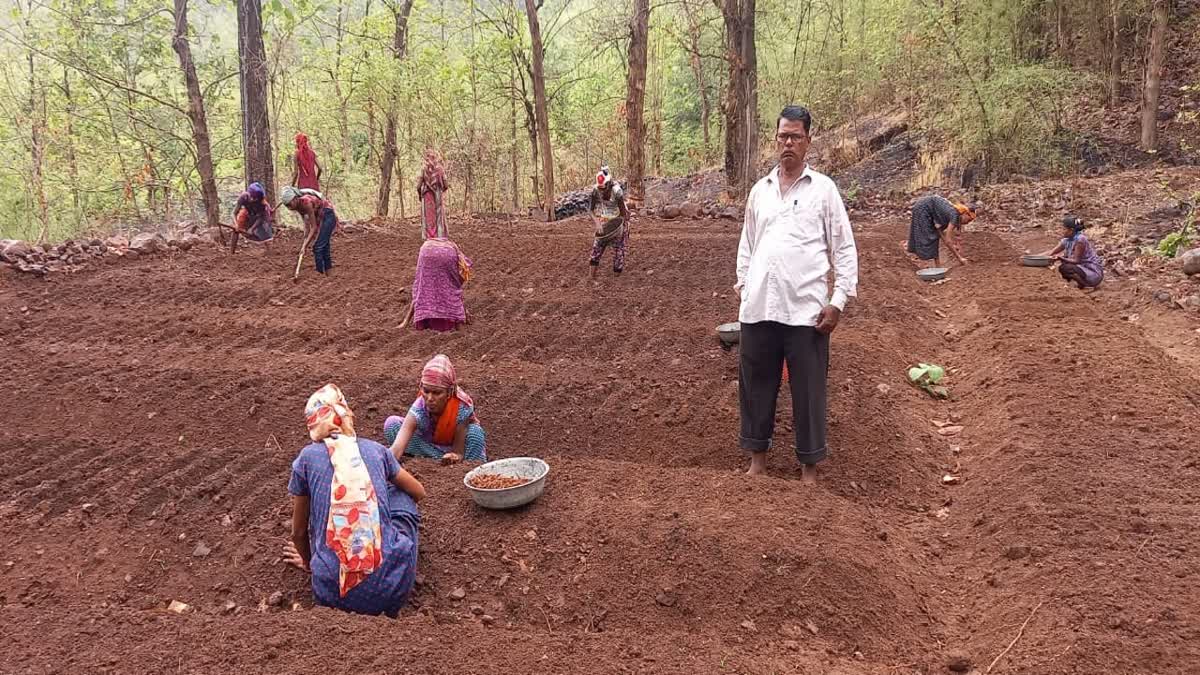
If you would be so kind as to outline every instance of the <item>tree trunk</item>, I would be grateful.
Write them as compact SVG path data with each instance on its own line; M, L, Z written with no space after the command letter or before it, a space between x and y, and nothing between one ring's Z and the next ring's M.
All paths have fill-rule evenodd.
M649 0L634 0L634 11L630 21L630 43L629 47L626 110L627 132L626 137L629 197L632 202L639 203L644 199L643 179L645 171L645 138L644 107L648 54L648 34L650 10Z
M527 15L530 31L532 59L532 74L537 122L537 134L540 142L543 168L543 199L546 221L554 221L554 174L553 157L551 145L543 63L543 45L535 0L525 0Z
M1158 107L1162 72L1165 58L1165 46L1168 23L1169 0L1153 0L1153 21L1146 67L1141 110L1141 146L1143 150L1154 151L1158 148L1157 125Z
M263 38L262 13L261 0L237 0L240 69L239 76L241 96L245 182L260 182L266 191L268 201L274 203L276 193L272 141L269 118L268 81L268 67Z
M27 53L29 97L30 142L29 146L31 163L30 172L32 196L41 226L37 240L38 245L45 242L49 233L49 224L48 203L45 191L44 169L45 161L45 138L46 110L44 92L39 106L39 89L36 76L34 51L30 48ZM18 4L17 9L24 12L24 33L27 40L32 38L32 14L35 9L31 0L27 8L23 8Z
M387 217L389 210L390 192L392 184L392 172L397 160L397 119L399 104L399 94L392 84L387 109L385 113L384 150L380 158L380 177L375 215L379 217ZM405 0L397 5L388 4L394 19L394 31L392 45L392 55L397 68L406 55L407 49L407 25L413 5L413 0Z
M1108 91L1110 108L1115 109L1119 102L1120 94L1121 60L1120 35L1120 23L1119 0L1111 0L1111 36L1110 41Z
M725 146L724 167L731 194L744 197L753 181L757 159L758 132L757 117L757 77L755 39L755 0L722 0L722 10L725 27L725 41L729 78L724 104L725 128Z
M220 220L220 209L218 193L216 187L214 166L203 98L187 35L188 29L188 0L174 0L174 11L175 27L172 43L173 48L177 55L184 78L189 100L188 113L196 154L198 172L200 176L201 194L206 216L206 222L209 227L218 227Z
M515 64L514 71L510 72L510 80L512 91L510 97L510 131L512 148L511 153L511 204L513 213L519 212L520 206L519 148L517 128L516 93Z
M74 219L76 226L82 225L83 219L83 209L80 188L79 170L73 123L77 108L72 93L69 70L64 66L62 89L66 106L65 129L68 172L71 183L72 204L74 213Z

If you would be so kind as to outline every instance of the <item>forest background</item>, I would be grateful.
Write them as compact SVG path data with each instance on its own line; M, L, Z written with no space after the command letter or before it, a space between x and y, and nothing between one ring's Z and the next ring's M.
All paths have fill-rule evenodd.
M804 103L816 114L820 131L884 110L897 110L928 142L930 162L968 166L983 181L1019 174L1046 176L1075 170L1090 132L1107 126L1130 130L1144 151L1159 152L1160 93L1167 41L1190 38L1173 23L1188 0L770 0L223 0L6 0L0 34L0 238L59 240L87 232L190 219L224 220L248 180L263 181L272 195L291 179L294 134L307 133L324 169L323 186L344 218L412 216L422 151L429 146L443 154L452 186L450 208L460 212L519 212L590 184L597 166L607 163L638 197L641 175L683 175L711 168L723 169L732 202L761 171L776 115L784 103ZM1195 152L1184 137L1161 151L1177 156ZM1196 107L1167 113L1196 122Z

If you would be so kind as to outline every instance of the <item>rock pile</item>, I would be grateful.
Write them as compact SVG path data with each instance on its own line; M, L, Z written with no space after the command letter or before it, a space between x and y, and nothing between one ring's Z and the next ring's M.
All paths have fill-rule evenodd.
M555 206L555 220L561 220L580 213L586 213L590 207L591 190L578 190L561 195L556 199Z
M193 231L186 231L176 237L168 238L158 233L140 233L130 239L117 235L102 240L98 238L69 240L56 245L35 245L28 242L8 239L0 240L0 266L12 268L22 272L44 275L54 272L72 272L97 259L117 257L137 257L143 255L153 255L177 250L186 251L209 240Z

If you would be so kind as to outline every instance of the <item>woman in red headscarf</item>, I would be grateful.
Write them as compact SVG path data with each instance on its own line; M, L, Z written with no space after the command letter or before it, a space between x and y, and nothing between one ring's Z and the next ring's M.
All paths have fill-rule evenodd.
M314 151L310 147L308 137L302 133L298 133L295 138L296 150L294 157L294 173L290 184L302 189L320 190L320 180L322 169L317 159Z

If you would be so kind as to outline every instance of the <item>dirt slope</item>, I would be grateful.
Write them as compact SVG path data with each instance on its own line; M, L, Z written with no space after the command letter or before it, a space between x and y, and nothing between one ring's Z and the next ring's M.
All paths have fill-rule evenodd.
M920 286L898 252L899 222L861 221L862 294L836 335L830 379L832 457L815 489L801 486L785 449L772 454L772 479L745 480L736 446L736 355L717 346L712 327L736 315L730 288L738 229L731 222L643 220L633 234L628 272L594 287L582 279L589 238L586 225L477 221L456 224L459 241L478 263L468 330L444 337L395 329L415 264L416 232L357 234L335 241L336 279L289 282L291 244L229 258L217 252L116 264L46 281L6 274L0 281L0 356L8 398L0 438L0 621L8 638L0 672L325 672L351 669L342 655L355 648L360 671L427 673L546 672L939 673L958 649L982 672L1030 620L994 673L1184 672L1200 660L1195 438L1199 383L1127 324L1038 270L1013 267L1014 251L993 233L969 235L977 266L957 271L944 286ZM276 563L289 509L285 488L290 461L306 439L300 412L307 394L329 380L343 386L365 432L379 439L384 417L411 401L420 364L436 350L449 353L478 404L493 457L538 454L554 467L545 497L518 513L484 513L471 505L460 484L465 469L410 462L431 490L423 515L419 585L412 610L395 621L313 609L305 577ZM904 367L919 359L951 366L955 401L939 404L903 384ZM944 439L931 421L962 420L962 435ZM790 416L781 405L779 448L789 446ZM174 599L197 610L180 616L163 610ZM296 612L266 606L275 591ZM941 486L945 473L961 476L962 485Z

